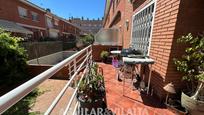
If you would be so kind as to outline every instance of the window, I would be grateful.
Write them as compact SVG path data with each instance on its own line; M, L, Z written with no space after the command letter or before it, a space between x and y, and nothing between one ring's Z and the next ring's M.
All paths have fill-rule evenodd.
M154 11L155 3L154 2L152 3L151 1L151 3L144 8L144 9L137 13L133 16L133 23L132 36L132 40L131 47L137 50L143 51L141 52L145 55L149 55L150 43L151 39L150 41L151 36L153 21Z
M52 19L48 17L47 18L47 25L49 28L53 28Z
M27 9L23 8L19 6L18 8L19 16L25 18L27 18Z
M59 20L55 19L54 22L54 23L57 27L58 25Z
M33 12L31 12L33 22L34 21L39 21L39 15L37 13Z

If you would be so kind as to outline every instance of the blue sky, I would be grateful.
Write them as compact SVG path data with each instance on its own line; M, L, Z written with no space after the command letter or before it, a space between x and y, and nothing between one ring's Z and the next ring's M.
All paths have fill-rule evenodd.
M102 18L104 14L105 2L105 0L29 0L33 3L43 8L47 8L51 9L51 12L59 16L67 19L72 16L75 17L80 17L80 19L83 15L85 17L83 18L87 18L91 19L96 18L94 19L101 18Z

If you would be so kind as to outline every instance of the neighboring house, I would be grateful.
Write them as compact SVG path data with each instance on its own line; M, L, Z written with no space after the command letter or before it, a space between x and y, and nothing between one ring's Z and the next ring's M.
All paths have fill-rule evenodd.
M64 24L61 25L66 25L66 32L71 33L76 36L79 36L80 32L80 29L67 21L53 14L48 10L46 10L32 3L27 0L0 0L0 27L6 30L11 32L16 36L18 36L26 38L30 38L36 40L47 37L54 38L59 38L64 36L60 33L66 33L60 28L61 20Z
M0 19L2 23L6 21L10 26L6 25L3 27L11 28L15 29L13 28L20 26L24 29L25 27L24 32L27 28L27 31L32 31L32 33L29 32L29 36L27 37L36 38L44 37L46 32L45 23L45 17L44 19L45 12L43 9L28 1L24 0L0 0ZM22 32L24 31L19 32L20 31L16 31L17 34L26 34ZM17 27L16 30L18 30ZM14 33L16 32L14 31L13 31Z
M178 38L188 33L192 33L196 35L204 30L204 1L202 0L184 0L106 0L106 6L104 20L103 24L104 28L116 28L120 31L119 34L120 40L123 41L123 47L127 48L131 46L138 49L142 50L148 54L151 58L155 60L155 64L153 66L153 72L151 82L151 86L153 89L155 94L161 98L163 98L165 93L163 86L172 81L178 92L182 88L181 75L176 70L176 68L173 62L173 57L182 57L184 47L181 45L176 43L177 39Z
M98 19L96 20L92 19L94 20L85 19L81 18L83 19L77 18L73 18L69 20L71 21L70 22L77 26L78 27L82 30L83 30L83 32L87 34L91 34L95 35L102 27L102 20Z
M53 38L58 38L60 34L59 21L60 19L49 11L47 10L45 17L46 21L47 35L48 37Z
M59 23L60 27L60 32L61 32L60 34L61 38L64 38L62 39L68 41L76 39L80 34L80 29L79 28L75 26L67 20L65 19L63 19L61 18Z

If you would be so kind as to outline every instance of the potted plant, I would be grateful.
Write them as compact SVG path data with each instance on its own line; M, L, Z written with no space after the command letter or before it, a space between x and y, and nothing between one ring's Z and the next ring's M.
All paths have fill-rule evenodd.
M110 54L106 51L102 51L100 55L101 58L104 63L106 63L109 55Z
M87 74L86 77L83 78L79 86L79 88L77 94L77 98L80 103L80 113L87 114L83 112L88 112L88 114L93 110L95 110L96 113L97 111L97 109L100 108L104 109L105 108L104 106L105 90L103 76L100 72L99 74L99 68L97 64L91 64L91 66L90 66Z
M184 54L181 59L175 59L174 61L177 67L177 70L183 73L183 79L187 81L188 85L187 91L183 92L182 91L181 102L182 106L186 108L192 115L199 115L204 114L204 36L198 37L194 37L190 34L186 35L188 36L184 36L178 39L178 42L188 44L189 48L188 46L185 50L185 54Z

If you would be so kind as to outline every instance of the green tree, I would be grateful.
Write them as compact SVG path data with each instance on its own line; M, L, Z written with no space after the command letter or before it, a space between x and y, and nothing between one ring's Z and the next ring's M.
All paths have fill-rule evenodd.
M197 99L200 92L204 92L204 55L204 36L198 37L193 37L192 34L188 34L187 36L183 36L180 38L178 40L179 43L184 43L190 46L185 49L185 53L182 57L181 59L174 59L174 61L177 67L177 70L183 73L183 79L188 81L191 85L191 94L193 99ZM199 84L198 85L198 86L195 85Z
M27 57L25 49L20 46L19 43L22 39L17 37L12 37L10 33L3 31L5 30L0 29L0 84L5 84L9 85L18 83L20 81L24 80L26 77L26 65Z
M94 36L89 34L90 35L87 35L83 37L81 37L81 39L84 45L87 46L94 43Z
M26 60L27 62L27 57L26 50L22 47L21 47L19 43L22 39L23 38L16 37L12 37L10 33L8 32L3 31L5 30L0 29L0 85L3 85L9 88L13 88L17 85L18 85L24 81L27 80L27 65ZM36 98L39 94L38 89L36 89L33 91L5 112L4 111L3 115L32 115L37 114L34 112L29 112L30 108L34 103L36 99ZM2 93L6 93L5 91Z

